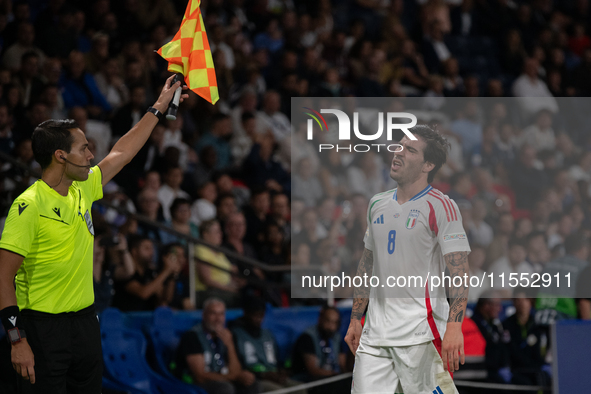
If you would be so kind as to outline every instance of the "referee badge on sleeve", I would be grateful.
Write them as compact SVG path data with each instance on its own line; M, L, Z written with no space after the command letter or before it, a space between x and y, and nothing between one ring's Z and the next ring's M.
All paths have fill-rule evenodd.
M85 215L84 213L84 218L86 222L87 227L90 233L94 236L95 234L94 232L94 228L91 216L89 211L87 208Z

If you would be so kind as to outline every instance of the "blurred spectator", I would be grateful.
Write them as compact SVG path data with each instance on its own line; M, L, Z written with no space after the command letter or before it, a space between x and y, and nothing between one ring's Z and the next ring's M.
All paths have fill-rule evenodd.
M507 284L511 274L519 274L524 273L530 276L534 271L533 267L526 260L526 248L523 241L511 239L508 246L508 252L507 256L503 256L493 263L489 270L493 274L496 280L504 274L505 282L500 282L500 279L495 281L494 288L498 290L498 294L502 295L506 297L510 297L512 293L512 287Z
M40 70L40 58L39 54L33 51L27 51L22 56L21 66L15 77L15 80L21 91L22 106L27 107L40 95L44 85L40 77L39 68Z
M141 214L151 221L155 222L164 221L161 205L158 198L158 193L152 189L143 189L138 196L137 200L139 213ZM151 239L159 242L161 233L157 227L140 221L138 224L138 233Z
M179 266L179 272L174 274L169 280L174 284L166 286L166 293L164 294L165 304L174 309L185 310L195 310L195 305L191 302L190 295L190 290L189 277L185 274L187 266L187 259L185 247L179 243L172 243L164 246L162 250L163 261L166 259L172 259L176 258Z
M451 57L451 53L444 41L444 37L445 33L443 24L439 21L433 21L429 26L429 32L425 37L423 43L423 51L425 58L425 64L430 73L439 74L441 73L443 68L442 64Z
M550 260L550 251L548 247L547 237L545 233L541 231L534 231L527 236L527 241L526 245L527 251L527 260L533 268L535 272L539 272L545 268L547 262Z
M66 112L60 90L57 85L50 84L46 84L43 89L40 99L48 108L49 112L49 119L62 119L66 118Z
M503 321L503 327L510 336L510 342L508 343L512 377L511 383L516 384L549 386L550 380L550 375L546 372L550 366L546 364L545 357L548 349L549 341L547 330L536 323L532 311L532 299L527 297L526 289L515 288L514 292L513 303L515 307L515 313Z
M487 250L487 266L503 256L507 256L509 248L508 245L514 230L514 220L511 213L504 213L499 216L495 231L495 235ZM513 238L521 239L527 235L525 234L520 237L517 233Z
M198 190L198 199L191 205L191 222L198 226L203 221L212 219L216 217L216 209L215 202L217 198L217 192L215 184L212 182L203 183Z
M15 137L12 132L11 127L12 122L8 111L8 107L5 103L0 103L0 151L10 155L15 146Z
M153 241L145 237L134 237L130 242L130 251L135 270L132 276L125 280L116 282L116 293L113 301L113 305L123 311L148 311L165 304L167 287L174 285L174 281L168 279L179 274L181 268L176 256L168 255L163 257L163 261L162 270L159 272L152 267L153 258L155 253Z
M180 233L192 236L196 238L199 237L199 230L197 225L190 221L191 217L191 205L190 200L176 197L173 201L170 208L171 221L165 223L168 225L174 230ZM162 231L160 236L162 244L177 243L183 245L187 245L187 240L165 231Z
M39 66L42 66L45 58L44 53L39 48L34 45L35 37L35 30L33 24L26 22L22 22L18 27L17 42L8 47L5 47L6 49L2 58L2 65L13 72L21 69L21 62L24 54L31 52L36 54L39 61Z
M222 172L217 172L212 175L212 180L215 184L218 192L218 194L223 194L228 193L232 194L235 198L235 202L237 207L241 208L245 206L248 202L250 197L250 191L242 182L233 180L228 173Z
M291 214L290 209L289 198L286 194L280 193L276 193L271 198L270 210L267 221L271 221L277 224L283 234L284 239L287 243L290 239L291 235Z
M550 276L552 280L549 286L544 286L540 289L536 303L537 317L537 323L545 325L549 325L559 320L576 318L578 313L576 299L576 286L561 286L560 282L569 273L572 283L576 284L579 276L589 264L587 260L589 256L589 249L588 240L582 233L575 233L567 237L565 243L565 249L566 255L548 263L541 274L542 278Z
M466 229L471 242L475 243L484 247L488 247L493 240L493 231L490 225L487 224L484 220L487 214L487 208L485 202L480 199L474 199L472 202L472 210L471 221Z
M172 220L170 209L173 201L177 198L190 199L190 196L183 190L179 188L183 182L183 173L181 167L171 167L167 169L164 179L164 183L158 191L158 199L162 207L164 218L168 221Z
M262 328L266 307L264 301L250 296L243 303L244 315L229 324L235 343L236 352L242 367L246 370L254 374L258 382L261 392L277 390L282 388L295 386L301 383L288 378L286 371L280 365L278 345L271 330Z
M50 57L58 57L64 59L77 47L77 41L74 33L74 10L70 5L60 6L64 3L62 2L56 9L51 11L55 12L54 15L46 14L47 19L43 19L40 14L36 22L37 30L37 39L39 47ZM51 7L45 10L50 12ZM57 19L55 14L57 12Z
M307 382L333 376L346 371L345 363L347 350L339 333L341 319L338 310L332 307L324 307L320 313L318 324L307 329L296 341L292 358L293 378L300 381ZM350 381L342 380L322 387L323 391L327 392L331 390L335 392L342 392L350 389Z
M244 213L247 225L247 232L245 240L255 247L257 249L262 245L264 234L263 236L264 227L270 207L270 195L267 189L259 188L252 191L250 203L244 210Z
M462 108L457 113L458 118L450 125L450 131L459 138L462 144L462 148L465 156L469 157L470 154L475 148L480 146L482 142L482 127L478 121L478 106L476 102L472 101L466 101Z
M471 252L468 256L469 266L469 277L475 276L481 278L485 271L483 271L486 257L486 249L481 246L477 244L473 244L475 245L471 245ZM476 287L470 287L469 294L468 302L476 302L480 298L481 294L485 291L490 287L486 281L482 286Z
M243 167L249 169L244 175L244 180L250 189L264 187L280 192L289 193L291 190L291 180L289 174L283 169L281 164L273 157L274 145L274 136L269 132L259 135L259 139L254 144L250 153L244 162Z
M239 212L235 212L230 214L225 223L225 241L222 246L227 249L240 255L252 259L257 259L257 254L253 246L243 240L246 234L246 221L243 213ZM241 261L230 258L231 262L238 267L238 271L244 276L249 276L251 268L252 269L259 278L264 279L264 274L260 269L251 267L250 265L242 263Z
M502 383L510 383L512 376L510 368L510 356L507 345L510 341L509 333L505 331L498 317L501 310L501 301L497 293L492 291L488 291L483 293L476 306L472 319L478 327L486 342L485 355L485 361L487 373L487 380L491 382Z
M350 193L358 193L370 198L374 195L383 191L385 187L382 175L384 166L383 163L375 153L371 151L356 156L353 162L347 169L347 175Z
M116 58L109 58L102 63L99 70L94 75L96 85L111 107L115 110L125 105L129 99L130 93L122 78L120 65Z
M203 303L203 321L183 334L177 348L174 375L186 382L190 382L198 385L210 393L228 394L243 393L241 394L259 393L255 375L251 372L242 369L237 356L232 333L225 327L226 315L226 307L222 300L215 298L209 298Z
M526 209L533 206L534 203L548 186L549 182L545 173L537 167L536 160L536 150L527 144L521 147L519 157L512 169L511 173L511 185L515 193L516 198L517 208L522 209Z
M523 98L518 100L526 116L531 116L537 113L541 110L547 110L553 113L558 112L558 106L555 98L553 97L544 81L539 78L538 74L539 62L534 58L526 58L521 76L514 81L512 88L512 92L514 96Z
M122 136L138 122L139 122L145 111L146 95L146 90L144 86L138 85L129 88L129 103L121 107L115 112L111 121L111 126L114 136Z
M303 199L305 203L308 207L314 207L319 203L323 193L322 187L318 178L313 171L311 160L304 156L297 164L296 171L292 176L293 188L293 193L294 197Z
M98 163L107 156L111 148L111 129L107 123L99 120L88 119L88 114L85 108L77 106L70 109L69 114L69 118L74 119L78 124L80 128L85 134L88 139L94 139L96 146L96 152L94 161Z
M267 222L264 231L264 243L261 248L259 253L261 261L272 266L276 266L285 265L288 260L289 249L282 231L278 224L271 222ZM269 272L264 276L269 280L278 283L282 282L284 276L284 272Z
M197 154L201 154L204 148L208 146L212 146L216 153L215 169L223 169L229 167L231 164L231 151L229 142L233 133L231 120L229 116L222 114L218 114L212 117L212 125L210 131L203 135L199 140L196 147Z
M111 110L111 107L98 88L93 76L85 70L86 67L83 53L73 51L68 55L67 72L60 80L60 85L63 89L62 94L66 108L70 108L77 105L85 107L91 117L97 118Z
M538 151L545 149L555 149L555 134L552 128L552 114L547 110L542 110L537 114L535 123L525 128L520 137L520 144L526 143Z
M450 182L451 190L448 192L449 198L457 202L462 201L469 201L468 195L472 187L471 179L468 173L456 173L451 177Z
M206 299L213 297L217 297L223 300L228 305L235 307L239 304L239 289L245 285L243 281L239 280L234 276L237 272L237 267L231 263L223 253L198 243L195 249L195 257L197 261L197 275L196 280L197 302L197 306L201 307ZM204 242L215 247L220 247L222 243L222 233L219 222L213 219L202 223L200 227L200 233Z
M222 227L222 231L225 228L224 224L230 215L238 211L238 208L236 204L236 200L233 194L227 193L223 194L218 194L218 198L216 200L216 217L219 221Z

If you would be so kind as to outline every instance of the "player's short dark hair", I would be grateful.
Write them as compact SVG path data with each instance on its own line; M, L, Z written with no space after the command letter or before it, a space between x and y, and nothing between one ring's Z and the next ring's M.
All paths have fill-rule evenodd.
M418 125L408 130L414 135L419 136L426 144L423 154L424 154L424 160L431 163L435 166L428 174L428 182L431 183L439 169L446 163L447 157L447 152L450 146L447 140L437 131L426 125Z
M56 150L63 150L69 153L71 149L73 141L73 137L70 130L80 128L76 121L70 119L64 120L58 120L50 119L39 124L35 129L32 135L32 147L35 159L44 170L51 164L53 155Z

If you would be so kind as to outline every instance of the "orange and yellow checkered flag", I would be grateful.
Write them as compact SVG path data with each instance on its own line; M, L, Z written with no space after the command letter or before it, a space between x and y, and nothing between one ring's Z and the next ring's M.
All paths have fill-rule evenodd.
M180 28L172 40L156 52L169 62L168 71L183 74L188 87L197 94L213 104L219 99L218 88L212 56L200 8L201 0L189 0Z

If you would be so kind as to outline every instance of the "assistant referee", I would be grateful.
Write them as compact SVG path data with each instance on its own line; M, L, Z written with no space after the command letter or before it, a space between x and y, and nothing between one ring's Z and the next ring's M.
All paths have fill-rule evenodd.
M171 86L172 76L166 82L157 101L137 124L117 142L107 157L94 167L89 164L94 157L88 148L88 140L73 120L51 120L41 123L33 133L32 142L35 159L43 169L42 177L17 198L11 206L0 241L0 317L11 345L11 363L22 379L18 381L21 393L72 393L101 394L102 370L102 355L99 323L95 313L92 272L94 230L91 214L92 203L103 196L102 188L131 160L145 143L170 102L180 82Z

